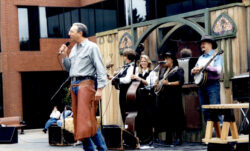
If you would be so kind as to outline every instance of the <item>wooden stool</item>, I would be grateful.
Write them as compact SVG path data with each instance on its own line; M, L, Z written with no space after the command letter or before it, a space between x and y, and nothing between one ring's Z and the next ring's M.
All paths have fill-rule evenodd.
M202 108L207 109L207 110L210 114L210 118L207 122L205 136L205 138L201 140L206 143L215 143L224 144L230 142L249 142L248 135L243 135L239 136L235 120L233 109L248 108L249 108L249 104L248 103L244 103L242 104L219 104L207 105L203 105ZM224 115L223 123L222 128L220 128L220 124L218 120L218 115ZM216 138L212 138L213 128L215 129ZM229 128L230 130L232 136L228 138Z

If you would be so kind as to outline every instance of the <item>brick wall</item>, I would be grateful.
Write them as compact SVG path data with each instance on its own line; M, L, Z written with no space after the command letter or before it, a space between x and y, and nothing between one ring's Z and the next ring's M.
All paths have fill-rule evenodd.
M4 112L4 116L8 116L23 115L22 104L22 95L21 76L20 72L31 71L61 71L62 69L58 61L57 57L58 49L67 39L49 39L45 38L40 40L40 51L20 51L19 43L18 18L18 14L17 5L22 6L46 6L69 7L79 7L84 6L92 2L96 2L101 0L88 1L78 0L1 0L0 9L1 13L1 43L2 51L0 54L0 72L2 72L3 80L3 96ZM90 37L89 40L95 41L95 37Z

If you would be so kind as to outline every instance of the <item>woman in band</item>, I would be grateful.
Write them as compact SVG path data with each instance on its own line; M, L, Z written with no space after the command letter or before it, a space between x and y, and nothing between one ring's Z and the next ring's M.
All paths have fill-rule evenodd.
M125 65L122 72L115 78L113 83L118 83L119 85L120 92L119 97L119 99L121 114L123 122L124 123L125 123L127 107L126 104L126 97L127 91L131 83L131 77L133 73L134 65L134 61L136 56L136 52L134 50L130 49L126 49L125 51L124 49L123 55L125 63ZM112 77L109 77L109 79L112 79Z
M156 129L156 138L158 134L158 133L164 131L166 132L166 144L171 145L180 145L182 142L182 132L184 128L185 122L183 106L182 101L182 86L184 82L184 71L183 69L178 67L178 63L176 58L173 52L167 52L164 57L166 62L165 66L165 70L161 70L159 74L159 81L156 82L155 87L159 89L159 84L163 84L161 91L157 91L159 92L157 97L158 111L158 117ZM176 138L175 137L175 141L173 144L173 134L175 134Z
M135 79L142 82L137 90L136 99L138 112L135 123L135 128L141 144L149 143L151 141L152 137L153 109L155 100L154 97L155 97L154 93L152 93L151 89L157 79L157 75L156 75L155 71L152 71L152 63L148 56L146 55L141 55L140 60L140 64L135 75L132 75L131 78L133 80Z
M140 89L141 88L146 87L148 89L152 88L154 84L157 79L157 75L156 75L155 71L152 71L153 65L152 67L152 63L150 59L147 55L141 55L140 60L140 64L138 68L136 70L136 74L131 76L132 81L133 80L135 79L141 81Z

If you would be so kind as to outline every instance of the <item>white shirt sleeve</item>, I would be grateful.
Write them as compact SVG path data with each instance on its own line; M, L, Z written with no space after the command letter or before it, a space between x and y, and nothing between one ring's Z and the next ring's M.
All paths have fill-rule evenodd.
M139 76L139 67L136 67L135 75L138 76Z
M156 72L155 71L151 71L149 75L146 79L147 83L148 83L147 88L151 88L155 85L154 84L158 78Z
M133 73L134 66L130 66L127 71L127 73L125 77L120 78L120 83L123 84L129 84L131 81L131 77Z

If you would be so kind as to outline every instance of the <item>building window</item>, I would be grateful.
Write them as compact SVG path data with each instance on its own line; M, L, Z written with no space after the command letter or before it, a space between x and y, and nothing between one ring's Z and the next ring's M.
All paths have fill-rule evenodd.
M122 6L116 1L118 0L108 0L110 1L106 1L91 5L86 7L82 7L80 10L81 22L85 24L88 28L89 32L89 36L91 36L98 32L101 32L117 28L117 27L124 26L124 16L122 15L121 14L118 8ZM122 22L119 25L118 20Z
M47 30L48 28L48 37L52 37L54 38L59 37L63 37L64 34L65 36L64 25L64 21L63 8L53 8L47 7L46 10L47 26L48 24Z
M94 9L90 8L81 8L80 10L81 18L80 18L82 23L84 23L88 28L88 35L94 35L95 33L95 26L92 25L95 25L95 16L94 18L95 14Z
M71 26L74 22L79 22L79 9L77 8L65 8L51 7L47 7L46 10L46 14L48 29L48 37L53 38L68 38L68 32Z
M39 14L40 28L40 37L43 38L47 38L48 36L47 24L46 11L45 7L39 7Z
M26 50L33 51L39 51L40 47L39 41L40 37L39 20L39 14L38 7L19 7L18 10L18 14L19 30L19 34L20 50L23 51L28 51Z
M242 2L242 0L170 0L166 1L160 0L154 0L156 5L157 10L155 15L157 19L158 18L170 16L178 14L192 11L201 9L214 7L238 2ZM149 0L144 0L147 1L151 1Z
M125 26L124 11L124 5L123 1L117 0L110 0L79 8L71 8L49 7L18 7L19 28L19 32L20 50L39 50L40 46L39 41L40 38L68 38L68 32L73 23L77 22L81 22L87 25L89 32L88 36L92 36L96 34L95 33L104 31L114 29L118 27Z
M68 32L73 23L78 22L84 23L88 28L89 31L88 36L92 36L96 34L95 33L104 31L114 29L118 27L118 13L117 9L118 5L117 6L116 0L110 0L108 1L102 2L92 5L80 8L65 8L47 7L46 10L46 14L48 29L48 37L53 38L68 38ZM121 18L120 20L122 22L123 22Z

